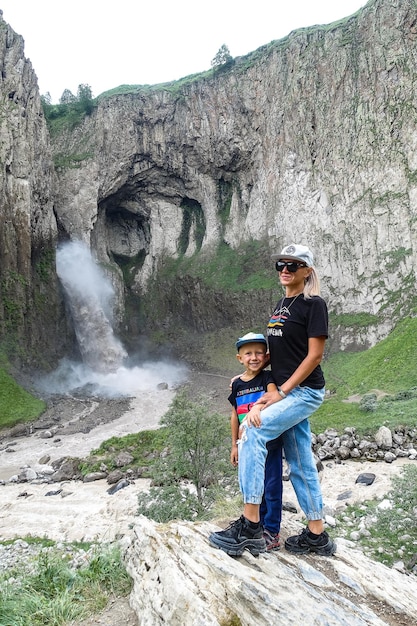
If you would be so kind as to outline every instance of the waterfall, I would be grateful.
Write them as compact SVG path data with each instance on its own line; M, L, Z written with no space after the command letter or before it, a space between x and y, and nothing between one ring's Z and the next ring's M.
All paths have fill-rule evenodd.
M128 356L123 346L114 334L112 324L112 307L114 299L114 291L110 282L93 258L88 247L78 240L61 245L57 252L57 273L63 287L71 314L79 347L83 362L79 363L66 358L62 359L56 370L41 377L37 382L38 389L45 395L76 393L85 396L97 396L111 398L123 396L138 397L154 397L154 391L161 384L171 387L175 387L187 379L188 369L185 365L168 359L153 361L148 359L143 351L135 357ZM134 365L135 360L141 365Z
M79 347L83 362L95 371L105 373L116 371L127 357L127 353L119 340L115 337L111 323L114 292L112 285L102 270L94 260L88 247L79 241L73 241L62 245L58 248L56 258L57 273L65 292L72 317Z

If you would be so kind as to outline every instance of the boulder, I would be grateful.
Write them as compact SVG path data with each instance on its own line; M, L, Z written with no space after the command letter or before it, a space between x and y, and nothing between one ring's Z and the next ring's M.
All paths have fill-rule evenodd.
M417 580L368 559L349 540L337 539L338 549L334 558L295 556L283 550L254 557L246 551L242 557L232 558L208 544L209 533L219 529L209 523L175 522L168 524L157 524L140 515L133 528L131 535L123 537L122 547L127 568L133 580L130 602L137 615L139 626L159 626L164 623L173 626L219 626L223 624L239 624L243 626L270 626L274 624L323 624L355 626L393 624L412 624L415 617L415 599L417 595Z

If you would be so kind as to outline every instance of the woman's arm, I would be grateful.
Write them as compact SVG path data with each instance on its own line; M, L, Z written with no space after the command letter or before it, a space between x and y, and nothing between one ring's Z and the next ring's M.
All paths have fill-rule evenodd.
M288 380L284 382L281 386L283 392L288 395L290 391L305 380L322 361L325 346L326 336L314 337L308 339L308 352L306 356Z
M306 379L320 363L323 357L326 339L325 335L320 337L311 337L308 341L308 352L306 356L291 376L281 385L280 389L287 395L298 385ZM257 401L257 404L262 404L262 408L266 408L272 404L283 399L278 390L270 393L269 391Z

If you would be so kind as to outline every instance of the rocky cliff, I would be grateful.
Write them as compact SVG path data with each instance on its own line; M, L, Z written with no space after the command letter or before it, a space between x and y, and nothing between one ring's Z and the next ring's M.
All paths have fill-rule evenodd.
M23 39L4 22L0 10L0 100L1 104L0 121L0 334L3 348L22 366L35 358L40 366L46 366L49 359L56 357L61 347L65 346L67 330L55 269L55 250L57 239L57 229L52 194L54 171L48 134L39 96L36 76L29 60L25 59Z
M335 24L299 30L219 69L172 84L121 88L98 98L97 107L80 125L53 137L52 147L58 167L55 183L49 167L47 140L36 94L32 108L26 111L27 122L42 130L43 144L37 147L44 158L32 163L30 182L49 191L43 203L43 225L50 219L51 241L55 232L49 207L53 202L60 229L65 236L86 241L111 274L118 293L119 314L130 334L149 328L165 330L185 325L199 332L234 323L242 330L250 325L263 326L270 307L278 295L269 255L290 241L308 243L314 251L330 310L334 315L333 336L340 322L344 324L334 347L366 346L374 343L390 330L398 318L415 311L417 262L417 103L415 88L417 60L417 5L415 0L370 0L360 12ZM224 287L216 276L216 268L225 258L236 264L242 259L240 271ZM18 141L32 145L36 134L20 125ZM257 284L256 307L246 306ZM254 271L254 256L261 258L264 270ZM365 315L365 325L358 331L355 323ZM26 212L34 210L27 198ZM31 92L28 85L24 91L27 100Z
M128 270L131 291L142 296L166 258L193 257L202 268L207 255L223 244L237 251L247 241L258 240L271 252L289 241L307 242L313 248L332 312L378 316L380 322L372 333L368 325L365 335L372 344L400 316L410 311L415 298L417 249L416 226L416 183L417 179L415 70L417 53L416 3L411 0L371 0L359 13L334 25L298 30L214 73L177 83L101 98L96 111L76 133L58 139L55 150L90 155L77 167L60 172L57 211L67 232L90 242L101 259ZM211 304L219 294L214 287L206 299L201 275L194 290L189 280L187 298L189 313L203 301L215 323L219 322ZM176 280L165 285L165 302L181 299ZM169 318L170 310L160 302L162 320ZM227 310L227 298L219 299Z

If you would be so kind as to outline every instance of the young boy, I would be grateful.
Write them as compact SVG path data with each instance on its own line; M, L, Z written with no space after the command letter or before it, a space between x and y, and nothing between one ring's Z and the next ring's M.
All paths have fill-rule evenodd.
M237 358L245 369L244 373L233 380L231 393L228 398L233 407L231 417L232 446L230 458L233 465L238 466L238 438L239 426L255 402L267 391L277 390L271 372L263 369L268 360L267 353L267 342L263 334L248 333L236 341L236 347L238 351ZM278 550L280 546L279 535L282 512L282 445L279 437L267 444L268 452L265 469L264 495L260 509L261 524L264 528L264 536L267 550Z

